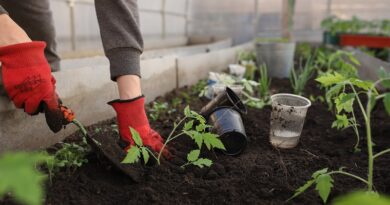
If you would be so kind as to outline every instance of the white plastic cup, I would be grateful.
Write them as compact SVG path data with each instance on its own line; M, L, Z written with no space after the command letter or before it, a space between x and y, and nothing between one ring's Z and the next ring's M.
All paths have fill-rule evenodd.
M279 148L292 148L296 147L299 141L308 109L311 105L311 101L306 98L301 96L290 94L280 93L282 94L276 94L271 96L272 110L271 114L270 127L270 141L273 146Z
M227 86L223 84L216 84L212 85L212 95L214 99L219 93L224 92L225 92L226 88L227 87L231 88L236 95L241 96L241 94L243 90L244 87L241 85L231 85Z

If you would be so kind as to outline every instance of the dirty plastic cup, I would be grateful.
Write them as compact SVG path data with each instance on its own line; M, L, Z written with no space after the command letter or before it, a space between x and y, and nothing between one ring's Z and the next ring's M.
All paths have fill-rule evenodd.
M227 86L223 84L214 84L212 87L213 98L214 98L219 94L225 91L228 86L236 95L241 96L242 92L244 88L242 85L231 85Z
M245 130L240 113L234 109L227 107L219 107L211 114L209 120L209 124L213 126L212 131L213 132L219 135L219 137L226 149L221 151L227 155L234 156L240 154L245 148L247 144L248 139L246 135Z
M213 99L201 109L200 113L203 117L204 116L207 120L210 115L215 110L219 107L230 107L234 109L242 114L246 114L247 110L245 104L243 103L238 95L236 95L234 91L228 87L225 87L225 88L224 92L221 92Z
M310 100L301 96L290 94L280 93L282 94L276 94L271 96L272 108L270 126L270 141L273 146L279 148L294 148L298 144L304 123L307 111L311 104Z

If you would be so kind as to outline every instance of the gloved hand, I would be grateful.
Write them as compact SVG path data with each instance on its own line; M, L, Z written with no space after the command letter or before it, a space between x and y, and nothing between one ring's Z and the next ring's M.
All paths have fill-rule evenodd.
M146 115L144 105L144 96L142 96L129 100L114 100L107 103L113 107L117 114L117 118L120 135L123 140L130 144L125 148L126 152L134 143L131 135L130 128L131 127L138 131L142 140L144 145L150 147L154 151L159 153L163 146L163 140L161 136L155 131L151 129ZM170 157L169 151L165 148L163 152L164 157Z
M54 132L58 132L68 122L64 117L60 107L61 102L58 96L55 92L55 86L56 80L51 74L50 67L44 55L45 42L26 42L28 43L23 43L0 47L0 61L2 65L2 78L4 87L9 97L13 102L17 108L23 108L25 112L31 115L37 114L40 112L45 112L46 121L50 129Z

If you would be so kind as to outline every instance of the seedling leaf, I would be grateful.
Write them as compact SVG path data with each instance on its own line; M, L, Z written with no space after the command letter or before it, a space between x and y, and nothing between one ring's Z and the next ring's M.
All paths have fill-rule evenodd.
M200 150L192 150L187 156L187 160L190 162L196 162L194 161L198 160L200 154Z
M148 151L146 147L141 147L142 154L144 161L145 164L147 164L149 160L150 156Z
M366 91L368 91L373 85L373 83L369 81L364 81L359 79L353 78L349 81L353 84L353 85L362 89Z
M184 113L186 117L190 117L191 116L191 112L189 106L187 105L184 110Z
M317 78L316 81L320 82L323 86L327 87L344 81L346 80L345 77L340 74L336 72L332 73L334 74L330 73L326 73L323 75Z
M353 111L353 105L355 98L355 94L353 93L348 94L342 93L335 99L335 101L337 112L338 113L342 112L344 109L344 111L349 113Z
M141 147L142 145L143 147L143 143L141 138L138 132L139 131L137 131L131 127L130 126L130 131L133 139L136 145Z
M356 205L360 204L379 205L386 205L390 204L390 199L389 197L380 195L376 193L370 192L364 192L358 191L360 192L355 192L339 198L335 199L333 204L336 205Z
M390 73L387 73L383 67L381 67L379 72L379 76L382 81L381 84L384 88L389 89L390 89Z
M345 114L341 115L336 115L336 119L332 124L332 128L342 129L348 127L350 124L348 118Z
M291 197L286 201L289 201L295 198L304 192L309 188L312 186L315 181L316 180L312 179L308 181L302 186L297 189L292 197Z
M193 126L193 122L195 121L192 120L190 121L185 123L184 128L183 129L187 131L191 130Z
M221 150L226 150L225 146L223 144L219 138L217 137L219 136L211 133L205 133L203 136L204 142L206 145L208 149L214 148L223 149Z
M10 153L1 155L0 160L0 197L8 192L12 192L15 199L19 202L24 204L35 205L42 204L42 200L44 196L42 184L46 176L36 170L37 164L45 162L46 160L50 160L48 155L44 153L29 153L22 152L18 153Z
M383 100L384 106L389 116L390 114L390 93L386 93L384 98Z
M318 192L324 203L326 203L331 190L333 186L333 181L332 177L328 174L320 174L316 179L316 189Z
M132 146L128 151L128 152L125 158L122 162L122 163L126 163L131 164L139 161L140 155L140 148L139 148L136 146Z
M203 166L210 167L212 165L212 161L208 159L204 158L199 158L199 159L192 163L192 164L197 166L201 168L205 167Z

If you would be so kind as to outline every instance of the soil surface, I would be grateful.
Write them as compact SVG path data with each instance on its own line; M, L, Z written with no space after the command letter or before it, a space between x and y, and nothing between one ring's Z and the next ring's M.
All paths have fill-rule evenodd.
M199 168L190 166L185 169L180 168L186 161L186 153L197 146L187 137L179 138L170 145L172 152L174 156L172 160L163 162L162 166L154 166L142 167L141 180L137 183L121 172L105 158L98 154L92 153L88 155L89 162L73 173L61 172L54 177L52 185L48 185L46 204L75 204L79 205L100 204L285 204L286 199L292 196L295 190L311 178L312 173L320 169L327 168L336 170L343 166L345 170L365 178L367 171L367 159L365 138L361 140L362 152L354 153L353 149L356 139L352 129L341 131L330 128L334 117L325 104L317 101L309 109L300 142L296 148L290 149L274 149L269 142L269 132L271 108L257 109L248 108L248 114L243 116L243 121L250 141L242 154L234 157L224 155L218 152L206 152L202 155L213 160L214 164L209 168ZM200 110L208 101L193 95L190 88L181 88L157 100L171 104L173 99L182 99L176 108L177 112L165 113L156 121L151 122L152 127L164 136L168 135L172 128L173 122L182 116L181 112L188 103L195 112ZM390 147L390 117L386 115L383 106L378 104L373 115L372 126L376 152ZM375 161L375 172L374 177L375 189L381 193L390 194L390 155L384 155ZM366 187L360 181L344 176L334 175L334 187L331 193L330 199L345 193ZM94 137L103 138L117 138L118 136L111 126L116 123L114 119L99 123L88 128L90 133L96 133ZM312 187L312 189L286 204L322 204L321 199ZM273 79L272 92L291 92L289 81L285 79ZM319 90L314 82L310 82L305 92L307 97L312 94L317 96L324 92ZM79 140L81 135L76 133L69 138L69 141ZM360 135L365 136L363 127Z

